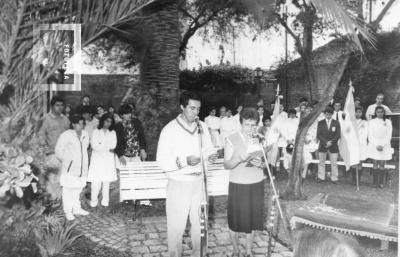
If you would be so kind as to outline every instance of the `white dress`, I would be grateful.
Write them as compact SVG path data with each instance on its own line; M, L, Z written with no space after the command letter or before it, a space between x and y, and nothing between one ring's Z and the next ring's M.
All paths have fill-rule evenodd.
M357 119L356 122L357 122L358 136L359 145L360 151L360 161L364 161L367 157L367 146L368 128L368 124L366 120L361 119Z
M376 160L392 160L392 149L390 144L392 133L392 122L388 119L384 120L382 119L374 118L368 122L368 138L367 153L367 157ZM383 150L379 151L375 148L378 146L383 146Z
M214 147L218 147L222 146L221 141L219 130L220 128L220 118L215 116L208 116L205 118L205 122L208 127L210 130L211 139Z
M116 169L117 156L109 150L116 148L117 139L116 134L114 130L110 131L108 130L106 131L97 129L93 131L91 139L91 145L93 150L92 154L89 168L87 181L92 182L109 182L117 180Z

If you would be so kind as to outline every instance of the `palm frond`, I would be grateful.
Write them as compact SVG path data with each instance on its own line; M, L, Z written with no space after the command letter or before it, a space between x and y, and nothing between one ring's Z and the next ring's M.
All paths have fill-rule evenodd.
M352 18L348 12L340 5L334 0L311 0L311 1L318 11L322 15L325 20L334 22L338 26L342 28L346 33L346 34L357 46L362 52L363 50L362 45L358 37L359 32L372 46L376 47L376 39L375 35L370 32L364 24L363 26L363 21L356 18Z

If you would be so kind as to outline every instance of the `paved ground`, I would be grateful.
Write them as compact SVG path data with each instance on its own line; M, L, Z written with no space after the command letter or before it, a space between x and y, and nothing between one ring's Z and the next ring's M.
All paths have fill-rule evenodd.
M134 222L130 219L117 216L104 212L92 212L89 216L77 218L77 229L94 242L103 246L110 247L122 251L128 251L134 256L141 256L145 257L156 256L167 256L166 227L166 217L150 217L140 218ZM209 241L209 250L210 256L229 256L233 250L229 235L226 217L219 215L210 220ZM256 232L255 237L253 250L254 256L263 256L267 253L268 237L265 232ZM277 242L274 249L273 257L291 257L292 253L286 248ZM186 230L183 241L184 256L190 256L190 238ZM240 238L242 248L245 242L244 234ZM241 251L244 252L244 247Z

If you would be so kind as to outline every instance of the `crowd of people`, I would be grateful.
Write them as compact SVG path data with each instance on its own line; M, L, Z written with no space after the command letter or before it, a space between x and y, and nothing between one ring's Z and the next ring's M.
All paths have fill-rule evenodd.
M109 108L107 112L100 106L96 108L90 105L90 98L85 95L81 104L72 112L71 106L65 104L62 98L54 96L51 101L51 111L43 117L43 122L38 133L40 142L47 156L46 166L60 170L48 178L53 182L58 183L62 186L62 202L65 215L68 220L73 220L75 215L88 215L89 213L81 208L80 195L87 182L91 182L91 194L90 207L97 207L100 190L102 195L101 206L109 206L109 190L110 182L117 180L117 169L119 165L124 165L130 161L145 161L147 157L145 136L142 124L134 115L134 104L124 104L119 107L118 113L114 113L114 108Z
M253 230L263 230L264 166L260 161L259 156L254 156L248 152L252 145L268 145L269 134L275 126L279 135L277 142L284 160L291 153L301 117L309 115L317 103L309 104L307 98L301 98L297 107L285 111L282 104L274 113L275 101L268 109L261 103L255 108L237 106L234 116L231 109L222 106L217 117L217 109L212 107L204 122L198 120L201 104L201 98L192 92L183 92L180 98L181 113L161 130L156 157L159 166L166 172L168 180L166 205L168 236L168 248L171 256L181 256L182 252L181 244L187 217L190 217L193 256L199 253L201 231L198 213L202 198L201 155L212 164L218 158L218 150L224 149L224 167L230 171L228 195L228 225L230 229L234 248L234 255L239 256L237 232L246 233L246 255L252 257ZM101 206L109 206L109 183L116 180L118 166L134 161L145 161L147 157L145 136L142 124L134 115L134 104L122 104L116 113L112 107L107 110L100 106L95 108L90 105L90 98L86 96L81 104L72 112L71 106L65 104L62 98L55 96L51 101L51 110L44 118L39 133L40 141L45 149L49 159L56 162L61 171L53 178L59 181L62 188L62 200L64 213L68 220L73 220L76 215L86 215L90 213L81 207L80 195L87 182L91 183L90 207L97 207L100 190L102 194ZM362 161L368 158L373 160L375 185L383 187L383 177L385 161L390 160L392 156L390 141L392 133L392 124L385 114L390 114L390 109L383 104L383 95L379 94L376 99L376 103L368 107L365 118L359 99L355 99L359 146ZM318 156L320 163L318 167L318 181L326 181L325 160L328 153L331 163L330 181L336 183L338 179L338 142L341 136L341 124L347 118L338 101L328 106L307 132L304 150L304 179L308 172L308 165L313 157ZM198 130L203 131L200 144ZM283 168L288 169L288 161L284 162ZM271 166L278 166L276 162Z
M392 159L392 149L390 145L390 141L392 134L392 125L390 120L385 117L391 113L390 108L383 104L384 94L378 94L375 103L371 105L365 110L361 103L360 98L356 97L354 101L361 161L368 159L373 160L374 166L373 185L383 188L384 168L384 161ZM325 162L328 154L331 163L330 182L337 183L339 175L337 161L342 159L339 153L338 144L341 138L341 126L346 118L341 102L333 101L323 112L309 129L306 136L304 151L304 166L302 174L303 180L311 171L309 165L313 159L319 159L318 172L317 177L320 182L327 180L325 169ZM279 155L283 160L282 165L286 171L289 168L291 157L297 131L301 117L309 115L318 102L310 104L305 97L299 99L298 106L291 108L286 112L281 104L279 110L279 117L274 118L273 113L275 101L268 107L263 105L263 101L258 102L257 110L259 120L257 124L257 136L266 143L274 119L279 125L279 137L278 141ZM219 109L219 113L217 117L217 108L211 107L208 115L204 120L209 129L214 147L224 147L227 137L241 130L240 115L243 106L239 105L234 116L232 110L222 105ZM270 167L276 173L275 168L280 169L281 160ZM355 168L352 168L352 181L356 184L356 175ZM361 162L359 167L359 177L362 172Z

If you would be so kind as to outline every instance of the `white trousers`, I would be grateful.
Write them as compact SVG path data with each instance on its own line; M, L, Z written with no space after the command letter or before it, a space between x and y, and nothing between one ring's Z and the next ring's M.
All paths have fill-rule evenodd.
M77 210L81 209L80 196L81 193L83 188L78 188L62 187L62 200L64 213L73 213L73 209Z
M91 182L91 200L90 204L92 208L93 207L97 206L98 202L98 196L101 189L102 197L101 205L106 206L110 205L109 204L109 199L110 183L108 182L103 182Z
M191 256L196 257L200 256L200 207L202 192L202 180L200 179L193 181L180 181L171 179L168 181L166 205L167 223L168 249L170 257L182 257L182 239L186 226L188 215L190 220L191 226L190 234L193 248Z

